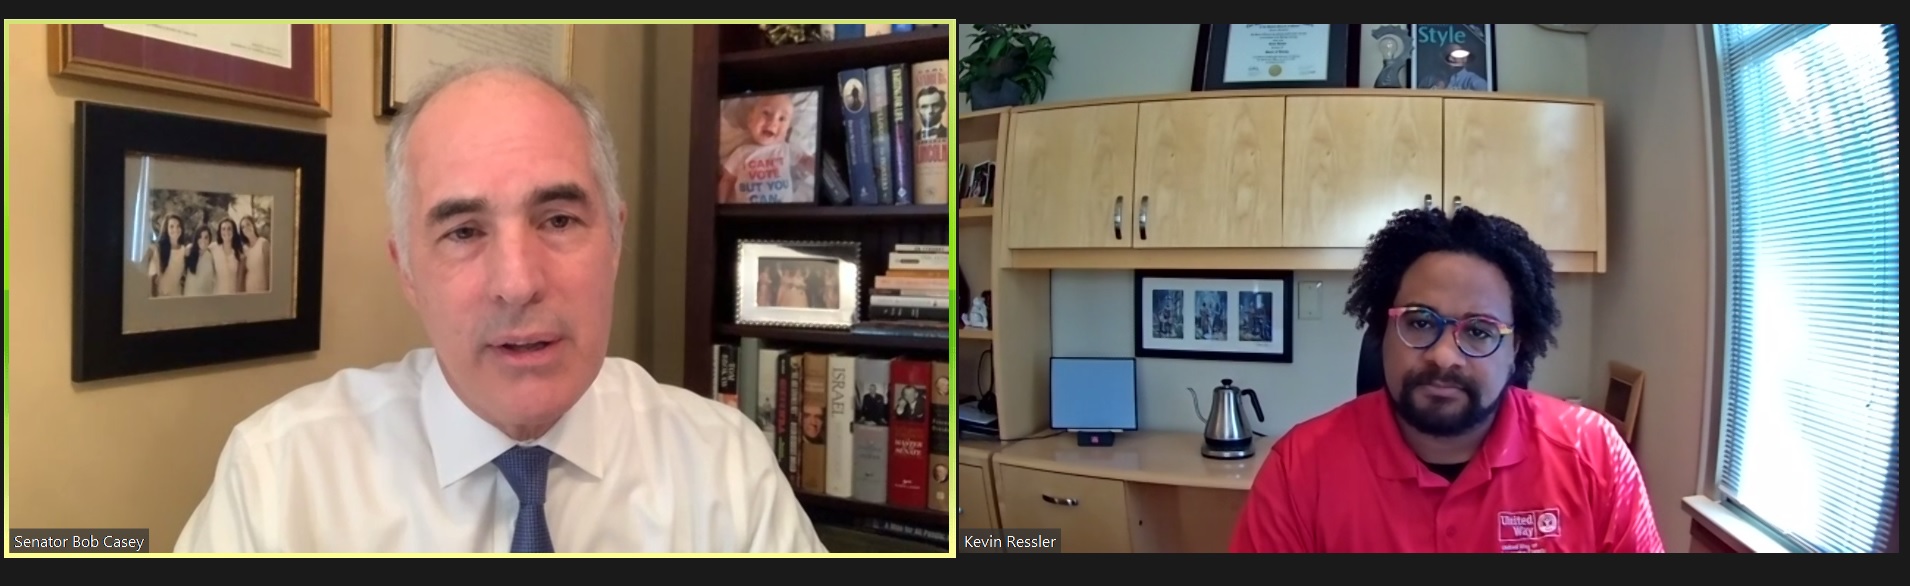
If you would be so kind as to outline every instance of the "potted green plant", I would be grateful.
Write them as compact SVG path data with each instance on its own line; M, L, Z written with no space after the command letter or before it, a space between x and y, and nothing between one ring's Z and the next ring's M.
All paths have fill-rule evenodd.
M959 91L966 93L973 109L979 110L1007 106L1026 105L1038 102L1045 94L1049 80L1052 76L1051 66L1057 56L1052 38L1030 30L1032 24L975 24L970 39L972 52L959 61L957 86Z

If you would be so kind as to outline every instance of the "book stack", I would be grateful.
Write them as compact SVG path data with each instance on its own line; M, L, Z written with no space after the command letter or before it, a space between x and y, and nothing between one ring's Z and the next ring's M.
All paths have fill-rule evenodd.
M949 287L949 251L947 245L911 244L897 244L889 254L886 270L874 279L864 320L853 329L857 333L935 337L946 338L949 321L950 298Z

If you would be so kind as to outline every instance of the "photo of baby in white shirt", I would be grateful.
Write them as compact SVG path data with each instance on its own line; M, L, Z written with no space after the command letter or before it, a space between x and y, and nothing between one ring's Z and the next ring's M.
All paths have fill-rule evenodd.
M724 204L810 204L816 201L816 134L819 93L816 89L728 98L721 103L720 176L718 186L718 202Z

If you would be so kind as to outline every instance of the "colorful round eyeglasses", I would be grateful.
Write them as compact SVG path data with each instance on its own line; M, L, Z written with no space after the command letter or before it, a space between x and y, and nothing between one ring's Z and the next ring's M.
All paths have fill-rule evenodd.
M1513 332L1512 327L1497 320L1481 316L1450 318L1424 307L1408 306L1389 309L1389 315L1393 321L1393 328L1402 342L1413 349L1426 349L1437 343L1443 336L1448 326L1457 325L1453 330L1453 338L1458 348L1466 355L1473 358L1485 358L1495 353Z

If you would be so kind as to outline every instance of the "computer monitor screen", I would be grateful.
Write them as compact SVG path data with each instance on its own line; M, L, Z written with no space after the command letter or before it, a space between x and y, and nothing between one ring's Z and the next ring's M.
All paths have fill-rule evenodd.
M1057 358L1051 358L1051 427L1064 430L1134 430L1138 428L1137 385L1136 361L1132 358Z

